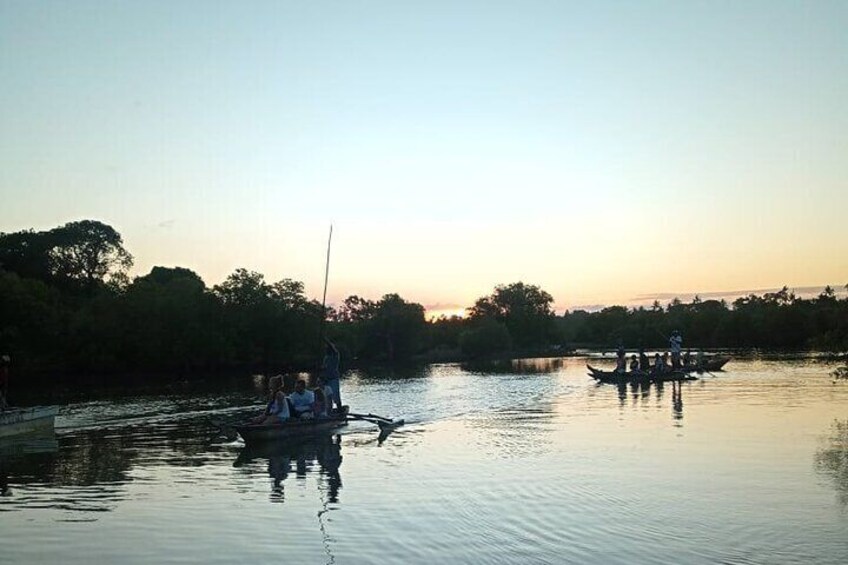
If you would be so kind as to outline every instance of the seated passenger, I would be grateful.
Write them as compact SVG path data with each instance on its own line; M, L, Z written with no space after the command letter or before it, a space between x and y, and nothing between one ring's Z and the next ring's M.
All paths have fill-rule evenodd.
M616 372L623 373L627 371L626 354L625 349L621 343L619 343L616 354L617 354L616 367Z
M322 387L318 387L313 391L315 400L313 406L313 413L315 417L326 417L327 415L328 405L325 393Z
M299 418L307 414L311 415L313 411L313 406L315 399L313 392L306 389L306 381L301 379L297 381L294 392L288 397L292 404L293 416Z
M640 348L639 353L639 367L641 371L648 374L651 370L650 362L648 357L645 353L644 348Z
M660 374L664 372L664 367L662 359L659 353L656 353L654 357L654 363L652 368L652 372L656 374Z
M282 388L282 376L276 376L269 379L270 399L263 414L253 421L255 423L265 425L281 424L289 419L290 415L289 406Z

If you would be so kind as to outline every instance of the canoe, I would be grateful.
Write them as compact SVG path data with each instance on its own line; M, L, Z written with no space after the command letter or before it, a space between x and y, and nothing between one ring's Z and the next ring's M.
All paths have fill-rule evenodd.
M55 416L58 411L58 406L35 406L37 407L15 408L8 408L0 412L0 437L7 437L25 434L47 431L53 429Z
M602 383L611 383L615 384L626 383L643 383L656 382L685 381L698 380L698 378L684 371L671 371L659 374L647 373L640 371L631 371L624 373L619 373L615 371L605 371L587 365L589 371L589 376Z
M329 432L348 424L348 419L346 415L337 415L332 417L304 419L292 419L282 424L260 425L247 423L234 426L235 429L247 445L253 445L287 439L304 438Z

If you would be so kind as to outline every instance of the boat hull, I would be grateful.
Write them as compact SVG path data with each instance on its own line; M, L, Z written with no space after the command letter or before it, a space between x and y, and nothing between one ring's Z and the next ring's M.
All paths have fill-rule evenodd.
M41 433L54 429L54 424L55 416L58 411L58 407L54 406L36 406L38 407L18 408L10 408L0 412L0 437L8 437L27 434Z
M587 365L590 372L589 376L602 383L617 384L685 381L698 380L698 378L683 371L673 371L659 374L636 372L619 373L614 371L603 371Z
M722 357L716 357L704 360L701 364L693 367L695 371L700 372L721 371L726 363L730 361L730 357L720 356Z
M318 418L303 420L290 420L284 424L274 425L262 425L250 424L236 425L235 429L247 445L253 445L289 439L306 438L332 431L347 424L347 417Z

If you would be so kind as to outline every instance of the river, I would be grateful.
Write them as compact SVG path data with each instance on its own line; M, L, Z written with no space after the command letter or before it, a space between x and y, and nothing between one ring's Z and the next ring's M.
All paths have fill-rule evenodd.
M54 436L0 443L0 562L17 563L392 563L848 563L848 381L834 381L829 374L834 365L814 360L747 359L730 361L725 371L677 386L624 387L597 385L586 374L586 357L522 361L474 370L450 363L397 373L390 370L351 371L342 379L343 400L355 410L405 418L407 423L387 437L379 437L375 426L359 421L334 436L252 452L221 434L216 422L237 420L261 409L254 381L249 376L217 391L187 383L159 390L64 394Z

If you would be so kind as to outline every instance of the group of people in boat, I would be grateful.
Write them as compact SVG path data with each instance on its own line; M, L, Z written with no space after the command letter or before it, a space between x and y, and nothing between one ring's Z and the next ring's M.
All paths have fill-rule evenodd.
M620 373L633 372L639 372L647 374L660 374L683 370L700 366L703 362L703 352L699 350L695 359L688 348L685 353L681 354L683 339L679 331L675 329L669 338L669 352L655 353L652 363L642 347L637 355L632 354L628 363L624 347L620 344L617 350L616 372Z
M292 419L330 418L334 413L343 413L340 394L339 377L340 353L333 343L325 339L326 349L321 368L318 386L309 389L305 379L298 379L292 392L287 395L284 390L284 381L280 374L269 379L269 400L263 413L253 420L255 424L268 425L282 424Z

